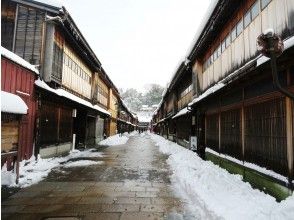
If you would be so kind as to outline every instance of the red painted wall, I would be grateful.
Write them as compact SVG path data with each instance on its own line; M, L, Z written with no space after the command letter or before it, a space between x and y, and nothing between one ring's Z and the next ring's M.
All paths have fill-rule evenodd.
M36 111L36 107L37 103L34 88L34 82L37 77L35 73L9 60L4 57L1 57L1 90L15 94L21 97L28 106L28 114L23 116L21 122L20 126L19 139L19 146L22 148L21 153L21 159L28 159L32 156L33 152L34 135L35 125Z

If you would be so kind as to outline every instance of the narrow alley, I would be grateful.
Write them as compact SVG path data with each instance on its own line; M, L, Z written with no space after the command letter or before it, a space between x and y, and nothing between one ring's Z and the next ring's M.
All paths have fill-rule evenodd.
M102 148L103 158L92 158L90 159L103 161L102 165L93 165L84 167L62 168L53 169L47 178L43 181L30 187L22 189L7 200L2 203L2 219L60 219L56 217L65 217L62 219L86 219L84 220L108 219L196 219L184 211L184 206L185 202L175 196L171 187L169 177L171 173L166 162L167 156L159 152L158 147L156 147L148 135L142 134L131 137L126 144ZM80 160L88 158L76 158Z

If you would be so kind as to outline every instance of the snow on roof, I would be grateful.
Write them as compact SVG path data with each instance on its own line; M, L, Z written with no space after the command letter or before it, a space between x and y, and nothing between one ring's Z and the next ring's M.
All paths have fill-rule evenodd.
M199 26L194 38L194 41L192 41L192 44L189 50L190 53L192 53L195 45L199 39L202 33L210 18L217 5L220 0L211 0L211 2L205 15L202 19L202 20Z
M171 118L174 119L181 116L186 114L190 112L190 109L189 111L187 107L186 107L182 109L176 114L176 115Z
M27 106L23 100L18 96L14 94L3 91L1 91L1 112L11 113L16 114L27 114L28 107Z
M104 109L97 105L93 105L89 102L68 92L62 89L54 89L50 87L43 81L39 79L35 81L35 85L41 88L56 94L59 96L61 96L76 102L93 109L98 111L107 115L111 115L108 111Z
M223 83L218 83L208 89L202 94L196 98L191 102L189 103L189 107L190 106L200 101L205 98L211 94L212 94L224 87L226 85Z
M57 8L62 8L64 5L62 1L58 0L31 0L31 2L35 2L40 3L45 5L50 6Z
M1 46L1 55L6 58L20 65L25 68L30 70L37 74L39 74L39 72L34 65L31 64L25 60L14 53Z

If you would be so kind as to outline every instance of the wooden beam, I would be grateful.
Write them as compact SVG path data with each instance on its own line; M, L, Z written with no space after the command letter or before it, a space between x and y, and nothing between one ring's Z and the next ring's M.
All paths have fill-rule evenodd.
M288 97L286 97L286 124L287 142L287 151L288 169L288 173L289 181L291 182L293 179L293 117L292 112L293 104L292 100Z

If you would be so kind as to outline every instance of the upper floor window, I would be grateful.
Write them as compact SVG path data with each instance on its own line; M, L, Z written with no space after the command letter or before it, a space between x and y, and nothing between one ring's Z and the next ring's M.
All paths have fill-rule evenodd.
M230 45L231 41L230 35L227 35L227 37L225 39L226 48Z
M243 25L242 18L237 24L236 28L237 30L237 36L238 36L242 33L243 29Z
M39 10L34 9L29 7L18 5L18 11L17 20L15 32L15 41L14 52L18 55L23 58L27 61L34 65L40 64L41 53L42 41L42 36L43 24L45 17L45 13Z
M251 22L251 14L250 10L248 10L244 17L244 28L246 28Z
M252 6L250 12L251 10L251 19L254 20L258 15L260 11L259 2L259 0L255 2Z
M237 35L237 29L236 25L235 25L232 30L231 33L231 40L234 41L236 39Z
M272 0L261 0L261 9L264 9L271 1Z

